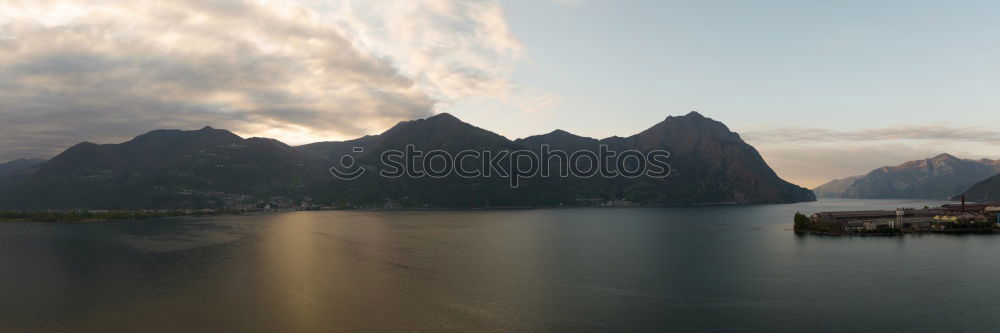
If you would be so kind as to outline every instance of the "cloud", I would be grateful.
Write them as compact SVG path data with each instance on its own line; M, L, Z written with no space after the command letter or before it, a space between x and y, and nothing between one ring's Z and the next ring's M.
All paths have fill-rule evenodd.
M745 140L756 147L778 174L795 183L812 188L833 179L865 174L879 167L898 165L908 161L929 158L942 153L948 153L964 158L976 159L985 158L997 158L995 146L1000 144L1000 132L983 127L970 126L960 127L940 125L917 125L851 130L836 130L813 128L782 128L744 131L740 134Z
M873 143L846 145L813 143L799 145L777 144L754 144L768 163L779 176L801 186L812 188L832 180L857 175L863 175L879 167L899 165L907 161L929 158L943 152L940 147L924 146L912 146L900 143ZM972 157L974 153L952 150L950 152L962 157Z
M12 0L0 4L0 112L0 160L21 157L47 157L79 141L116 142L156 128L197 128L208 124L249 135L269 134L302 139L321 137L351 137L371 133L401 120L424 117L453 100L470 96L502 96L513 89L508 80L513 64L522 59L523 48L507 28L501 7L493 1L269 1L241 0L111 1Z
M358 1L342 3L335 12L341 29L356 43L381 53L399 55L392 60L404 74L414 77L422 90L429 92L437 101L450 101L466 97L499 97L507 95L515 89L508 79L516 62L524 60L524 47L518 39L514 37L506 23L503 8L493 1L466 0L462 1L442 0L392 0L388 1Z
M841 141L874 141L897 140L938 140L984 142L1000 144L1000 131L979 127L956 127L933 125L924 125L922 126L901 126L850 131L841 131L813 128L780 128L745 132L740 134L749 141L760 142L818 142Z

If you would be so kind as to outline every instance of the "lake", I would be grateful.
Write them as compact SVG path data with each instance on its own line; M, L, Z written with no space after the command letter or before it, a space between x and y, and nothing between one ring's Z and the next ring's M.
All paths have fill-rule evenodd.
M911 235L893 238L873 237L796 236L791 230L793 213L829 210L888 208L936 204L929 202L880 200L825 200L811 203L736 207L610 208L462 211L331 211L77 224L43 223L0 223L0 331L44 330L105 331L575 331L587 330L808 331L998 331L1000 324L993 315L1000 312L1000 235Z

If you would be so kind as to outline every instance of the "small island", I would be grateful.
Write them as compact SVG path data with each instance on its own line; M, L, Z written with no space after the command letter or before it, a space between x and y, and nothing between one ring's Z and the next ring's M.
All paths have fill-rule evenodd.
M920 209L912 208L899 208L892 210L843 211L829 212L818 212L808 216L798 211L794 217L794 232L801 233L835 235L855 235L894 236L910 233L991 233L1000 232L1000 203L963 204L951 204L933 208L925 207Z

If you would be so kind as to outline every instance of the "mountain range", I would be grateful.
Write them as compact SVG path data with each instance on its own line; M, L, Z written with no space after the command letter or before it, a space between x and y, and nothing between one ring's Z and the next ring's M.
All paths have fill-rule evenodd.
M640 133L628 137L588 138L558 130L548 134L513 140L469 124L447 114L400 123L382 133L347 141L314 143L295 147L268 138L243 138L231 132L207 127L194 131L156 130L119 144L79 143L49 160L29 165L19 161L21 168L0 177L0 209L143 209L293 207L504 207L585 205L616 200L642 205L785 203L816 200L812 192L780 179L756 150L723 124L694 112L684 116L670 117ZM453 174L442 178L382 177L377 173L383 169L382 153L389 150L403 150L408 144L423 152L437 149L455 153L465 150L486 151L540 150L543 145L569 152L579 150L596 151L601 144L613 150L669 151L670 175L664 179L645 176L634 178L529 177L515 189L502 177L463 178ZM344 180L331 176L329 168L340 163L342 155L354 155L357 164L369 170L357 179Z
M814 191L818 196L863 199L893 199L902 198L925 199L948 199L960 195L975 184L1000 173L1000 161L985 159L979 160L961 159L949 154L941 154L931 158L911 161L895 166L887 166L876 169L864 175L835 180L818 187Z

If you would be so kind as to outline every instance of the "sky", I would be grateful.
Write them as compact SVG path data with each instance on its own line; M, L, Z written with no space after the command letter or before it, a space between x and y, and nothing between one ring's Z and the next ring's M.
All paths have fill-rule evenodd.
M381 132L397 122L445 112L512 139L561 129L580 135L598 138L636 134L669 116L696 111L723 122L757 148L782 178L806 187L945 152L964 158L1000 158L1000 1L829 1L389 0L279 1L233 0L120 1L0 0L0 161L26 157L48 158L80 141L115 143L160 128L196 129L208 125L246 136L273 137L290 144L347 139Z

